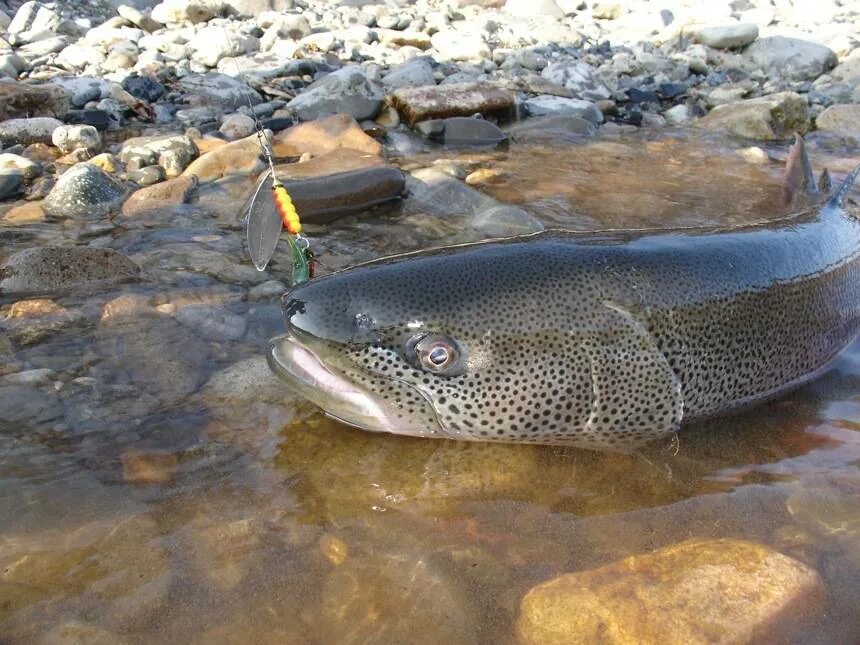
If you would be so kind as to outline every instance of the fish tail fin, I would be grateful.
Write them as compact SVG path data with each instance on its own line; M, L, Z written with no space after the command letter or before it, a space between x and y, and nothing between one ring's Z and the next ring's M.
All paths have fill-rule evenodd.
M847 175L840 186L830 199L829 204L834 207L841 209L844 208L847 197L852 188L855 181L860 173L860 164L854 170Z

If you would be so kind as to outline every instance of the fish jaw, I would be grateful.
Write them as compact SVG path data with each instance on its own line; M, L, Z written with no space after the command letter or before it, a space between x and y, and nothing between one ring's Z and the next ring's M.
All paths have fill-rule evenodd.
M438 436L437 429L413 428L399 416L396 409L387 405L374 394L348 378L329 368L316 352L290 333L271 339L266 359L273 372L299 394L319 407L330 417L363 430L415 436Z

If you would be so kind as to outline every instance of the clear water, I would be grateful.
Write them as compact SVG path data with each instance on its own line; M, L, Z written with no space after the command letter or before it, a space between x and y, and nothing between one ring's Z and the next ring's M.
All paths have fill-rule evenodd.
M15 390L17 422L0 424L0 642L25 643L43 637L61 642L340 643L511 643L519 602L528 588L559 573L583 570L693 537L738 537L769 545L816 568L828 588L828 610L796 640L815 643L858 642L860 631L860 344L847 351L832 371L805 389L741 415L686 428L673 440L634 455L601 454L562 448L444 442L363 433L332 421L276 383L255 359L282 327L276 297L247 300L249 262L243 255L238 223L246 181L238 179L195 204L123 224L95 236L56 222L0 229L1 256L41 243L89 243L123 250L146 268L148 280L87 295L61 294L54 299L71 317L40 335L27 336L6 319L6 340L0 335L1 374L44 367L55 371L45 384ZM502 181L480 188L502 201L521 205L549 225L580 229L729 224L776 216L785 209L779 204L779 165L744 162L736 145L683 135L605 137L591 145L515 146L500 153L436 153L403 162L428 165L441 156L466 168L497 168ZM312 233L326 270L390 252L442 244L458 235L458 219L395 208L380 209ZM236 340L208 340L173 314L188 304L217 305L247 323L246 331ZM812 152L839 176L852 164L849 152ZM243 379L217 376L236 365L254 366ZM0 301L0 315L9 316L12 300ZM120 309L123 301L133 314L104 316ZM287 264L278 256L270 274Z

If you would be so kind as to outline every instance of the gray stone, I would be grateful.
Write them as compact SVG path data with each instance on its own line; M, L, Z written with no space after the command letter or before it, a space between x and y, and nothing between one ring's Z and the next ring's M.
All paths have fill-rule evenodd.
M580 97L591 100L599 100L611 98L612 94L600 78L594 68L584 61L569 60L550 63L540 74L543 78L556 84L566 87Z
M119 208L126 194L126 190L109 175L95 165L87 163L78 163L61 175L43 203L44 210L47 215L60 218L87 219L100 219Z
M574 143L585 137L593 136L597 131L597 126L592 122L577 116L564 115L560 116L554 116L531 118L511 129L510 134L512 139L519 143L532 143L555 144L562 142L570 142Z
M30 118L20 118L10 119L0 122L0 142L5 147L20 144L26 146L34 143L51 144L53 131L64 124L60 121L51 117L34 117Z
M772 36L759 39L745 50L744 55L774 78L783 78L794 81L813 80L834 67L837 63L836 54L826 46L805 40L780 36Z
M59 52L69 45L71 41L68 37L62 36L55 36L26 44L18 49L18 54L29 59L39 58L51 54Z
M356 120L373 119L381 109L383 96L381 92L370 84L361 68L357 66L347 66L328 75L313 83L301 94L289 102L287 106L301 121L308 121L330 115L342 113L352 115Z
M287 39L298 40L311 34L311 28L307 20L304 16L295 14L288 14L286 15L279 15L266 30L260 40L260 49L264 51L270 50L274 44L280 39Z
M7 33L12 34L19 34L26 31L29 31L37 33L43 31L52 31L57 29L61 22L61 18L55 12L39 2L31 0L21 5L7 28Z
M161 28L161 24L156 21L136 7L128 5L122 4L117 7L117 14L134 25L148 32L153 32Z
M673 107L665 111L663 115L668 124L677 125L688 122L691 118L689 106L681 104Z
M446 145L489 145L494 146L507 140L507 135L496 125L483 119L467 117L451 117L442 121L442 130L439 136Z
M234 111L243 105L250 103L254 105L262 102L262 97L245 83L224 74L216 73L208 73L206 74L190 74L178 80L178 85L185 94L195 96L203 102L230 112Z
M816 126L818 130L824 131L844 137L849 137L860 141L860 105L854 104L845 104L843 105L833 105L824 110L816 119Z
M185 326L191 329L205 339L217 341L233 341L241 339L245 334L247 327L247 322L244 317L234 314L220 306L200 305L189 305L179 308L175 315L176 319Z
M595 104L590 101L580 99L566 98L548 95L540 95L526 100L524 106L529 115L537 117L544 116L551 116L568 115L581 117L597 125L603 122L604 118L602 113Z
M413 87L429 85L435 85L435 80L432 67L429 61L425 58L415 58L393 68L383 77L382 82L384 86L387 90L392 90L403 87Z
M733 24L712 26L696 26L685 29L685 34L689 35L696 42L718 49L734 49L744 47L757 39L759 31L757 25L748 23Z
M276 280L270 280L254 287L249 290L248 295L248 301L274 300L286 292L287 288L285 284Z
M59 293L77 289L87 289L106 286L135 279L138 274L138 267L125 256L113 250L84 247L56 247L44 246L23 250L11 256L0 268L0 295L25 295Z
M157 163L164 169L167 177L177 177L198 155L198 148L191 139L184 135L141 137L129 139L124 143L119 155L121 161L128 163L137 158L140 168Z
M0 200L5 200L18 194L21 192L23 176L20 170L13 168L4 168L0 170Z
M523 209L519 207L505 204L501 204L486 209L473 216L467 224L488 237L504 237L529 234L541 231L545 228L542 223Z
M406 123L413 125L418 122L430 119L457 116L469 116L477 114L502 118L508 117L514 112L515 100L513 93L507 91L486 83L459 84L402 88L394 91L391 96L391 102Z
M28 430L38 430L46 428L62 420L64 413L64 407L55 394L47 393L33 387L22 385L1 385L0 390L0 431L25 434Z
M37 368L13 373L5 376L0 380L5 385L16 385L39 386L49 384L56 380L57 374L54 370L47 368Z
M75 150L82 149L91 153L98 152L101 147L101 138L96 128L90 125L64 125L55 129L52 135L52 143L64 153L69 153Z
M253 134L256 130L256 124L253 118L244 114L237 113L226 117L220 126L219 130L227 139L232 141L244 138Z
M69 70L75 70L82 69L89 65L99 66L106 60L106 54L100 46L78 43L72 43L60 51L55 60L58 65Z

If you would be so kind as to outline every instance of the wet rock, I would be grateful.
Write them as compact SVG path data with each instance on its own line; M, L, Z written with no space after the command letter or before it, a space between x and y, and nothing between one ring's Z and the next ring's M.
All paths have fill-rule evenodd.
M375 156L381 154L382 146L366 134L353 117L348 115L340 114L297 125L285 130L273 139L274 153L279 156L300 156L304 154L318 156L339 148L349 149Z
M79 314L68 310L47 299L33 299L14 302L3 324L4 328L18 345L25 346L39 342L51 335L68 328L80 318Z
M0 268L0 295L17 295L43 293L52 293L106 286L135 279L138 274L138 267L122 254L112 250L86 247L56 247L44 246L20 251L8 258Z
M144 270L163 272L190 272L210 276L223 282L242 284L258 284L272 278L267 272L258 272L251 264L244 262L237 253L225 253L202 247L195 245L170 245L135 255L135 260Z
M219 130L228 140L235 140L247 137L256 132L256 124L253 118L246 115L236 113L225 118Z
M419 121L457 116L471 116L477 113L487 116L505 118L513 113L515 103L514 94L489 84L479 83L468 83L412 88L402 88L394 91L391 96L392 103L406 123L413 125Z
M129 163L133 158L141 159L143 167L156 163L162 167L168 177L178 177L198 155L198 148L192 139L185 135L173 135L171 136L139 137L128 139L123 145L119 155L120 159L125 163Z
M415 644L458 643L465 645L479 642L479 622L475 620L477 608L470 594L453 570L446 570L445 563L416 554L394 553L379 557L358 557L348 559L329 574L322 588L320 636L322 641L346 644L381 644L407 642Z
M485 40L481 34L448 30L436 32L431 38L431 44L438 52L439 60L462 61L477 61L490 58L491 51Z
M98 626L75 620L69 620L52 627L39 641L39 645L130 645L130 641L118 633Z
M592 122L577 116L550 116L530 119L512 128L510 134L513 140L520 143L546 143L575 142L579 141L584 137L590 137L597 133L597 126Z
M133 74L126 77L121 84L123 88L135 97L151 103L159 99L164 94L165 90L164 86L159 82L149 77Z
M783 92L758 98L717 106L705 117L697 121L696 125L711 130L724 130L736 136L752 139L765 140L787 139L797 132L803 134L809 130L810 124L806 98L791 92Z
M372 119L379 113L382 105L383 94L370 84L360 66L351 65L331 73L307 87L302 93L288 103L287 107L302 121L309 121L322 117L338 114L348 114L357 120Z
M135 485L151 485L168 483L174 476L179 465L177 455L170 452L151 450L144 451L136 449L130 449L122 454L121 459L124 483Z
M87 163L78 163L61 175L42 204L47 215L59 218L86 219L99 219L118 209L126 194L126 189L97 166Z
M20 193L22 188L23 175L20 171L16 169L5 168L0 170L0 200L6 200Z
M285 284L276 280L271 280L249 289L247 299L252 302L261 301L275 300L286 292L287 288Z
M843 137L850 138L860 141L860 105L854 104L846 104L842 105L833 105L824 110L816 119L816 126L818 130L836 134Z
M41 430L50 428L54 424L62 421L65 411L64 406L53 393L46 392L28 385L0 384L0 432L9 432L25 434L27 430ZM2 589L0 589L0 597L2 597Z
M435 85L435 80L432 67L427 58L415 58L392 68L383 78L382 82L385 88L389 91L400 88L407 87L413 87Z
M214 106L228 112L236 111L239 107L247 105L249 101L254 105L263 102L262 97L245 83L225 74L211 72L206 74L190 74L178 80L178 85L187 96L194 96L198 104Z
M36 202L30 202L13 207L0 217L0 222L6 225L24 225L42 222L46 219L42 205Z
M447 145L457 146L480 145L494 146L506 141L508 137L497 125L483 119L464 117L451 117L441 121L441 131L433 138L437 138Z
M818 574L804 564L758 544L732 539L693 539L649 554L633 556L593 570L564 575L540 584L529 591L521 602L517 631L519 643L626 642L631 638L641 642L704 643L716 641L743 642L754 640L777 641L791 633L791 628L816 615L824 605L825 591Z
M482 168L474 171L465 177L465 183L470 186L486 184L495 184L505 182L505 177L499 170L490 168Z
M602 113L593 102L580 99L566 98L547 95L543 95L530 98L525 101L524 106L529 115L537 117L546 116L568 115L581 117L597 125L603 122L604 118Z
M57 374L54 370L47 368L37 368L8 374L0 379L0 383L7 385L18 385L36 387L51 384L56 380Z
M265 163L261 158L260 142L255 134L245 138L217 147L194 161L183 171L182 176L186 177L195 176L202 182L211 182L231 174L239 174L247 176L257 175L265 167ZM270 138L273 134L267 130L267 134Z
M247 323L244 317L232 313L222 307L201 304L184 306L178 309L175 315L176 320L193 331L199 336L208 340L221 341L233 341L241 339L247 330Z
M375 205L400 198L403 194L405 187L404 175L398 168L382 163L380 158L367 156L342 147L305 163L280 165L276 169L304 222L320 224L327 223L345 215L365 210Z
M165 171L161 166L154 165L130 171L126 173L125 178L135 183L140 186L145 187L151 186L164 180L166 176Z
M7 147L18 144L25 145L36 143L50 144L52 140L52 134L55 129L63 125L59 120L49 117L34 117L32 118L8 119L0 123L0 144Z
M92 153L98 152L101 147L101 138L96 128L89 125L64 125L55 129L52 134L52 143L64 153L69 153L75 150L82 149Z
M834 52L826 46L804 40L779 36L771 36L757 40L745 50L744 56L763 69L767 75L797 81L812 80L836 66L837 58Z
M272 372L263 356L258 356L240 361L220 371L213 374L206 383L201 392L202 397L209 402L231 403L260 401L277 403L282 401L284 396L284 383L277 378Z
M37 85L20 82L15 83L0 83L0 118L8 119L38 115L48 115L59 116L65 114L70 106L70 96L61 86L50 84Z
M197 188L198 180L195 176L179 177L137 190L124 202L121 215L129 217L154 210L167 209L179 204L187 203Z
M710 47L720 49L735 49L744 47L757 39L759 31L757 25L749 23L708 26L693 26L685 29L684 34L690 36L692 40Z

